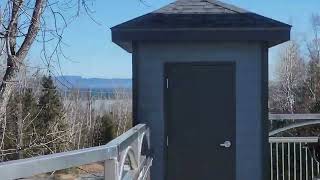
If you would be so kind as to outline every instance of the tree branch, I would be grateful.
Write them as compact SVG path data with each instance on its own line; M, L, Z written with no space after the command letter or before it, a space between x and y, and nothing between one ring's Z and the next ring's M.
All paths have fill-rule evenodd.
M33 14L31 20L31 24L28 30L28 32L23 42L16 55L17 59L22 60L25 58L30 48L36 37L39 30L40 24L40 19L43 12L44 6L46 2L46 0L36 0L34 9Z

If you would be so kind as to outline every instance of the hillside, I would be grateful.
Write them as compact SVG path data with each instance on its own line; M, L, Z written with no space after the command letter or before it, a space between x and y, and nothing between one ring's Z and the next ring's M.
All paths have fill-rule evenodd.
M65 88L70 87L68 88L87 89L107 89L122 88L131 89L132 85L132 80L130 79L113 79L93 78L84 78L80 76L58 76L56 79L56 83L61 88Z

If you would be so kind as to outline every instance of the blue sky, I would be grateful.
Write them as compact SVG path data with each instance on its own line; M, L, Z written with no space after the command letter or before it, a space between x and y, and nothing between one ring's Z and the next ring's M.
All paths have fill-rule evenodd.
M118 78L131 78L131 55L116 45L111 42L111 36L110 27L157 9L173 1L171 0L145 0L144 4L137 0L96 0L93 6L95 12L93 15L97 21L102 25L97 25L88 17L83 15L70 25L66 31L64 38L64 42L69 45L64 50L65 54L73 61L64 60L60 63L61 67L62 73L66 75L77 75L85 77ZM224 0L224 2L230 3L268 17L288 23L292 24L294 27L292 35L293 39L303 39L311 33L310 20L312 13L320 13L320 0L295 1L291 0ZM270 50L270 63L271 75L275 63L277 62L277 53L279 46ZM29 61L32 66L43 64L38 57L38 53L35 49L29 56Z

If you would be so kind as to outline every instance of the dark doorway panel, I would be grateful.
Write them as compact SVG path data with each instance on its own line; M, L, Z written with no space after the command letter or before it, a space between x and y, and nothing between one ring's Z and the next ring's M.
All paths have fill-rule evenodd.
M165 93L166 117L167 149L167 180L235 180L236 124L235 67L235 63L168 63L166 67L167 88Z

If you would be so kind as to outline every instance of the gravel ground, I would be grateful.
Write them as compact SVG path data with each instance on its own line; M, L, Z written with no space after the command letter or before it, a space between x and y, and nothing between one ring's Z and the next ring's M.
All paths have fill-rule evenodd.
M85 165L79 167L77 173L69 173L75 171L71 171L70 170L68 174L60 174L61 172L54 175L55 176L50 176L47 174L43 174L35 176L28 178L20 179L23 180L103 180L104 175L103 170L104 172L104 168L103 163L95 163L91 164Z
M103 174L101 173L102 174L97 174L93 175L85 174L77 176L78 177L71 175L64 175L52 177L50 177L46 175L41 175L29 178L21 179L22 180L103 180Z

